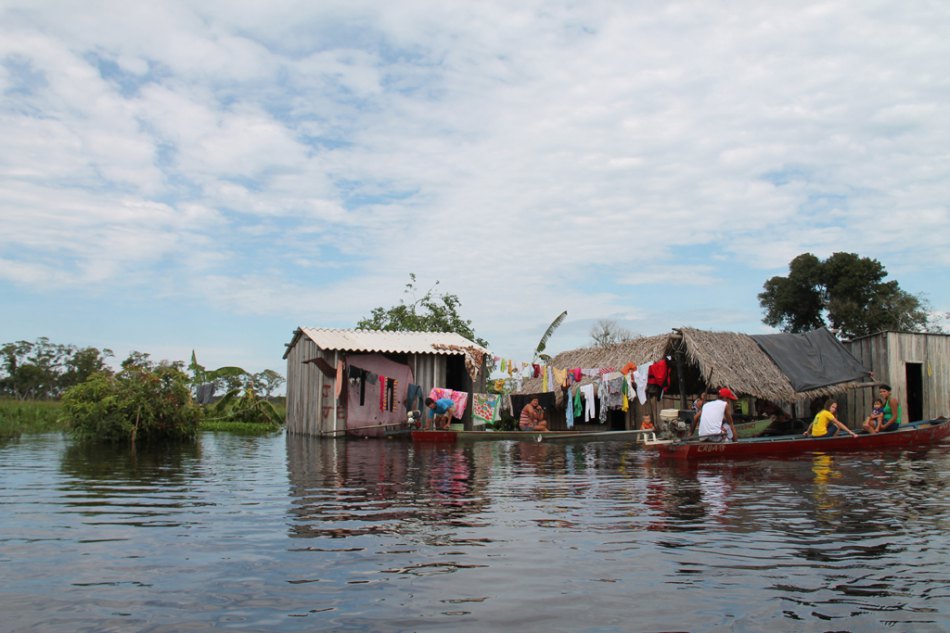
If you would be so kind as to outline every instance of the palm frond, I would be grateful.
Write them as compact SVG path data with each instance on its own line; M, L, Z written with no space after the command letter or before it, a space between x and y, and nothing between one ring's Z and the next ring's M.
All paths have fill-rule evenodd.
M218 413L227 412L232 401L236 399L242 390L238 388L239 389L233 389L225 394L220 400L213 405L213 410Z
M553 333L567 317L567 311L565 310L557 317L554 320L547 329L541 339L535 351L535 356L539 357L545 348L548 340Z

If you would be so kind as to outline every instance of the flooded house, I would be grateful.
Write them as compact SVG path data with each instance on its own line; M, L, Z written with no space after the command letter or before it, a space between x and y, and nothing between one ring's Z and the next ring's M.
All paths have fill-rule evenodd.
M914 333L887 331L854 339L845 343L852 355L859 359L872 373L876 384L889 384L893 389L893 394L902 405L902 423L950 416L950 335L939 333ZM849 398L849 406L856 411L870 411L874 399L879 396L876 388L855 391Z
M516 404L535 394L547 399L552 429L565 429L567 424L566 403L586 386L589 394L594 394L593 419L587 416L587 395L583 409L586 415L572 421L573 427L583 430L614 430L637 429L646 414L656 421L664 411L689 410L695 398L709 387L727 387L740 397L735 406L738 416L749 419L763 416L763 404L776 405L792 418L810 418L812 408L828 397L836 397L844 402L848 393L866 387L871 379L870 371L825 328L804 334L774 334L756 335L728 332L718 332L682 327L661 335L637 338L607 346L597 346L560 352L550 360L554 380L544 381L543 376L524 379L512 397L512 415L517 418ZM640 369L642 394L628 389L625 406L623 397L610 399L606 376ZM577 379L570 377L568 390L558 378L565 369L576 373Z
M434 389L471 400L473 391L485 391L485 349L457 333L355 330L300 327L295 330L284 354L287 365L287 411L286 424L288 433L323 437L360 436L383 436L406 422L409 411L418 410L425 414L423 401ZM458 423L471 425L471 411L467 408Z

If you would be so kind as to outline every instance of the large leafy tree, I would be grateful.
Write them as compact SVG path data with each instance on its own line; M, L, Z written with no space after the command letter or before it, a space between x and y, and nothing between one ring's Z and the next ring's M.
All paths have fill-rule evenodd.
M783 331L797 333L827 325L846 339L886 330L909 331L924 331L935 328L929 318L925 301L901 289L896 281L885 281L886 269L879 261L854 254L838 252L823 261L809 253L799 255L790 262L788 277L776 276L765 282L763 292L758 295L759 301L765 312L764 322Z
M107 370L106 360L113 355L109 349L100 350L92 347L81 348L71 345L63 345L50 342L47 337L40 337L35 342L20 341L0 345L0 396L22 399L49 399L59 397L65 389L81 383L96 372Z
M409 300L401 300L399 304L389 308L377 307L372 310L370 317L362 319L355 326L360 329L394 331L455 332L487 349L489 343L477 337L470 321L461 317L459 313L461 302L455 294L437 292L438 280L422 297L417 297L416 276L411 273L409 283L405 285L404 293Z

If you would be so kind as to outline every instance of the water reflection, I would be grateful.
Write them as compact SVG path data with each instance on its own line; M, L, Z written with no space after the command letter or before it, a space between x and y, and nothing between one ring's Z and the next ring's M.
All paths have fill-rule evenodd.
M241 438L204 434L199 447L167 447L139 452L76 446L62 439L28 438L0 447L0 571L5 589L0 596L7 631L180 630L556 630L588 631L663 630L950 630L950 539L947 535L950 450L833 455L697 465L658 461L655 453L624 443L555 444L492 442L438 446L396 441L329 441L295 437Z
M367 534L400 534L426 533L426 527L465 522L466 516L479 510L486 502L479 489L472 452L433 444L413 446L394 441L322 441L309 438L295 438L288 445L288 463L292 496L291 511L296 519L290 527L291 536L343 538Z

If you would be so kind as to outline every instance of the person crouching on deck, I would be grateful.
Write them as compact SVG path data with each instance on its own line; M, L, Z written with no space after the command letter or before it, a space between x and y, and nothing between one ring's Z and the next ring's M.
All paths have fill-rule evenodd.
M453 400L449 398L442 398L438 400L434 400L431 398L425 398L425 406L430 409L428 416L435 428L442 430L448 429L456 410L456 406ZM426 425L428 431L430 425Z
M540 406L538 398L533 398L529 403L524 406L521 412L519 422L519 428L523 431L538 431L545 432L549 430L545 418L544 409Z
M738 397L728 388L723 388L719 390L710 389L705 402L700 410L694 416L694 420L691 430L691 436L697 432L697 426L700 441L720 442L725 441L739 441L733 422L731 401L736 401Z

